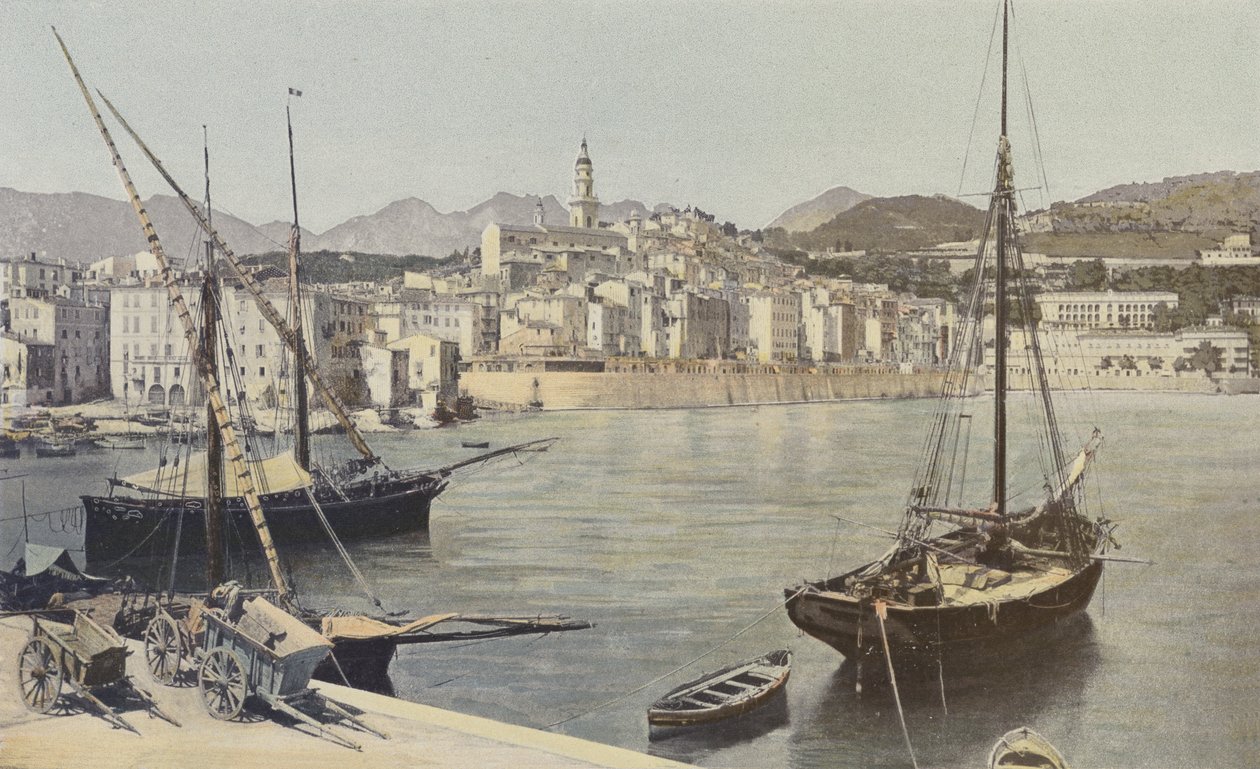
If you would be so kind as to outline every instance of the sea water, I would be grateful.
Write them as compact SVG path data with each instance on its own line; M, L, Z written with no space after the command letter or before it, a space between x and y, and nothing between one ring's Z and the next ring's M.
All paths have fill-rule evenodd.
M404 647L391 666L397 696L441 707L588 738L706 766L812 769L909 766L910 760L890 688L875 682L858 693L854 671L835 650L798 633L782 611L783 588L861 565L889 547L886 535L833 517L895 530L921 453L932 401L896 400L719 409L545 413L484 420L452 429L372 435L371 442L393 467L434 466L475 455L460 442L487 440L495 447L553 435L561 439L549 452L458 478L434 504L429 532L349 545L351 553L387 609L521 616L560 613L595 623L595 628L546 636ZM1260 766L1260 569L1256 565L1260 524L1260 398L1109 393L1069 396L1063 421L1070 451L1097 424L1107 437L1089 482L1090 514L1118 521L1119 555L1154 560L1154 565L1110 563L1088 612L1035 637L947 666L942 675L899 680L909 736L920 766L978 767L1001 733L1023 725L1041 732L1077 767ZM644 710L660 694L704 671L784 646L796 657L784 705L757 716L660 740L650 740ZM20 550L22 493L28 513L70 507L79 493L102 493L105 475L143 469L157 454L86 451L74 459L0 460L0 468L27 477L0 482L2 567ZM326 550L286 552L286 561L306 602L368 610L347 570ZM75 521L59 514L26 522L32 541L73 544ZM983 422L991 401L979 398L970 450L992 451ZM1013 475L1025 474L1036 456L1011 447ZM986 478L967 478L972 497L983 497ZM1031 398L1015 396L1012 412L1036 410Z

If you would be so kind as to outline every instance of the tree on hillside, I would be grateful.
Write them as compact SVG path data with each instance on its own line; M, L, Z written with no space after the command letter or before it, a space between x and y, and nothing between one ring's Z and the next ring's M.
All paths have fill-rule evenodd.
M1069 288L1078 291L1099 291L1106 290L1108 286L1108 271L1101 258L1089 261L1077 261L1072 264L1069 270L1068 279Z
M1177 308L1170 308L1166 302L1158 302L1152 307L1151 318L1154 330L1158 332L1165 333L1176 331L1185 325L1183 313Z
M1207 340L1203 340L1195 350L1189 361L1190 367L1197 370L1202 370L1210 374L1220 371L1223 367L1224 350L1214 346Z

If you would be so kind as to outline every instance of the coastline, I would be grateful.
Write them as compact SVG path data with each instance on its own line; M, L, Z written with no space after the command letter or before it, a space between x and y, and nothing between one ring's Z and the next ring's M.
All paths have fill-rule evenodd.
M538 372L466 372L461 378L461 393L472 396L485 415L532 411L613 411L730 408L939 397L944 373L933 370L918 370L907 373L818 373L746 374L742 373ZM1056 391L1122 392L1221 395L1260 394L1260 378L1077 376L1063 377ZM17 419L45 413L56 419L79 416L95 422L90 436L159 435L164 427L136 423L137 408L112 399L57 406L13 407L0 408L0 429L12 430ZM362 433L391 433L411 429L384 423L375 409L365 408L351 413ZM420 408L399 408L419 430L434 427ZM335 430L335 421L328 411L312 411L312 423L316 430ZM1012 375L1012 391L1028 391L1026 375ZM972 395L992 390L988 376L981 377ZM274 429L267 419L258 420L263 429Z

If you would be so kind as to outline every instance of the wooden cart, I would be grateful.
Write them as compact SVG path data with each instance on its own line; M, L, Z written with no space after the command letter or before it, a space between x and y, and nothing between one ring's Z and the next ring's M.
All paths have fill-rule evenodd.
M181 682L183 673L188 673L196 662L195 650L197 646L194 627L198 624L198 612L190 603L172 602L164 604L159 602L156 606L154 615L147 625L143 635L145 665L157 681L168 686L175 685Z
M96 696L96 692L111 689L124 696L140 701L149 712L179 727L178 722L160 710L149 693L135 686L133 679L126 674L126 659L129 654L125 641L113 630L97 623L81 611L72 611L71 622L54 621L49 615L32 614L33 629L18 658L18 681L21 694L27 709L48 714L60 705L63 686L68 686L76 696L97 709L100 714L114 725L138 733L126 720ZM57 616L65 616L66 612L57 612Z
M202 608L199 618L204 627L199 658L197 681L206 710L216 719L231 720L240 715L247 699L253 696L280 712L315 729L322 736L343 746L358 750L361 746L330 729L319 717L331 715L377 737L388 738L385 734L370 727L351 713L347 707L309 688L310 678L315 668L331 651L332 643L297 619L262 598L241 601L237 610Z

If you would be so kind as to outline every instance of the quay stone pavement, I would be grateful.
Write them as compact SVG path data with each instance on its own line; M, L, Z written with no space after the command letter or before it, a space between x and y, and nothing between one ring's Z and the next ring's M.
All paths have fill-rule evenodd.
M362 719L391 737L387 740L339 726L334 728L364 748L359 753L280 722L262 709L244 722L219 722L204 712L196 687L166 687L156 684L144 668L141 644L132 641L128 669L138 685L156 697L162 709L184 725L180 728L149 715L138 706L121 713L141 735L116 728L90 711L48 716L31 713L22 704L17 687L17 656L29 633L30 621L27 617L0 618L0 767L67 769L156 769L179 768L286 769L290 767L383 767L509 769L685 769L685 764L576 738L508 724L318 682L312 684L335 699L365 711Z

